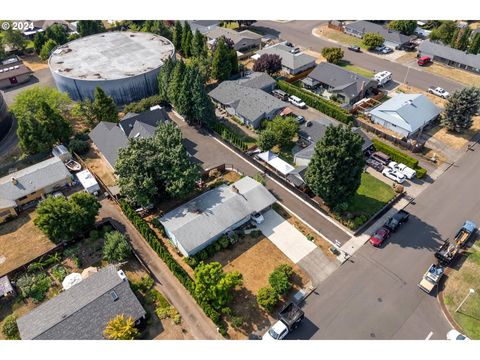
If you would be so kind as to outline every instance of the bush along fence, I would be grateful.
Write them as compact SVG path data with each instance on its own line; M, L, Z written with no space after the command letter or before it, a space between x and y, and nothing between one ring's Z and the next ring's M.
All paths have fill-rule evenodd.
M373 137L372 141L377 151L380 151L388 155L395 161L399 163L402 163L411 168L415 170L417 174L417 178L422 178L427 174L427 170L419 166L419 162L418 160L387 144Z
M204 302L200 302L195 296L194 291L194 282L187 272L183 269L168 251L156 234L150 227L145 220L142 219L126 201L122 199L120 203L121 208L124 213L152 248L165 263L172 272L197 302L207 316L216 324L221 334L225 332L224 324L221 321L220 313L208 304ZM155 226L159 226L157 222Z
M224 125L216 121L210 122L212 123L207 124L208 127L218 134L225 140L229 142L243 152L248 150L248 144L241 139L238 135L233 132Z
M353 124L353 116L347 111L343 109L336 104L331 101L325 99L308 91L291 84L282 80L278 80L277 84L280 89L287 92L292 95L299 97L308 105L331 117L336 119L346 124Z

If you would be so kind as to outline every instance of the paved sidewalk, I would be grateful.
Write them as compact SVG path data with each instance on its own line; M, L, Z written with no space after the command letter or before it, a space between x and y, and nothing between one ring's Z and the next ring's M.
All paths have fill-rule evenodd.
M166 265L151 248L148 244L121 211L118 206L108 199L103 199L101 203L99 218L110 218L118 222L125 227L125 232L129 235L132 245L142 259L146 264L160 284L161 291L172 305L178 310L182 317L182 326L196 339L208 340L213 339L217 340L222 339L215 326L211 320L204 314L202 310L191 296L171 272Z

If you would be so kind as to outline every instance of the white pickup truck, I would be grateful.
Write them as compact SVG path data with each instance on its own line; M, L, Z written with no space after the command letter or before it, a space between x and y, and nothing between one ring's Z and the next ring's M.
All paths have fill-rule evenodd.
M439 282L444 273L444 267L443 267L439 265L432 264L426 272L418 285L422 290L428 293L430 293L433 289Z
M446 90L440 87L429 87L428 90L428 92L437 96L441 97L445 99L448 98L449 94Z
M394 170L400 171L403 174L410 180L416 176L416 171L402 163L399 163L392 161L388 164L388 167Z
M279 314L280 319L263 335L262 340L280 340L284 339L287 335L297 328L304 317L304 312L296 304L291 302L282 309Z

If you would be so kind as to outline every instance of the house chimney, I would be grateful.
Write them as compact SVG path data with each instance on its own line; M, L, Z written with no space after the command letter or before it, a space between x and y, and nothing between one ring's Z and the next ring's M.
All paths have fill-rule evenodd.
M17 185L18 184L18 180L16 178L12 177L11 180L11 181L13 185Z

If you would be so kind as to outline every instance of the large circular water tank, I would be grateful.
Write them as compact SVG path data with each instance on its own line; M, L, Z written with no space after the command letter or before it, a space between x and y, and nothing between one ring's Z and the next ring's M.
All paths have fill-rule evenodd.
M158 90L157 76L161 67L167 58L174 58L175 50L171 41L161 36L143 32L104 32L75 40L57 48L51 55L49 59L49 67L57 86L60 90L68 93L73 100L93 99L95 89L98 85L120 105L126 104L155 94Z
M9 130L12 123L12 119L9 115L7 106L5 101L1 92L0 93L0 140L2 140L5 136Z

